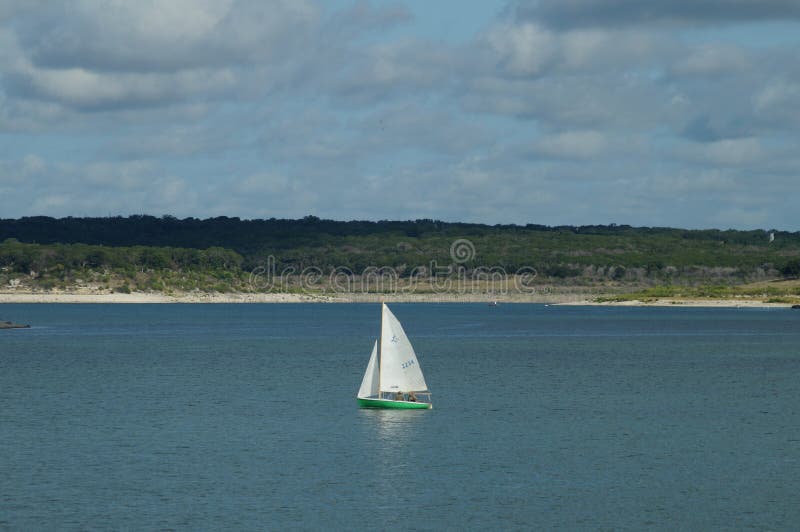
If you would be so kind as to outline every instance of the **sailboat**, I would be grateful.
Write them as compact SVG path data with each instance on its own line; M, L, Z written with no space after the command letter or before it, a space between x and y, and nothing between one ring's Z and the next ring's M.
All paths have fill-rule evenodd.
M432 409L429 391L413 348L398 320L385 304L381 302L381 329L379 338L375 343L357 397L358 405L363 408L404 409Z

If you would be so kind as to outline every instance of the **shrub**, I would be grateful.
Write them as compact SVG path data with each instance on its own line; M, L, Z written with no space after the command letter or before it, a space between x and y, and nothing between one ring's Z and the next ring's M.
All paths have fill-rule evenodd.
M787 278L795 278L800 277L800 259L794 259L786 263L786 264L781 270L782 275Z
M127 282L121 286L116 288L114 292L121 293L129 294L131 293L131 289Z

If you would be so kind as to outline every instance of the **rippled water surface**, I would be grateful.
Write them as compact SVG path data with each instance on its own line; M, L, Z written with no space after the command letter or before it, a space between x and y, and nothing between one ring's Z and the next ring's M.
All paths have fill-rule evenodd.
M0 318L34 325L30 330L0 331L0 529L446 529L450 528L795 529L800 513L800 310L547 307L539 305L392 304L415 346L435 403L432 411L359 411L354 400L378 328L379 305L0 305Z

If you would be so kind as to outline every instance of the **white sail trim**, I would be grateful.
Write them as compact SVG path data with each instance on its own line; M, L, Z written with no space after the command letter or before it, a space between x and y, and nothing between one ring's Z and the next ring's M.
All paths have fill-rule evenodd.
M383 304L381 338L380 385L381 391L398 392L420 392L429 391L414 350L400 323L387 306Z
M358 393L358 398L368 398L378 395L379 379L377 359L377 351L378 345L376 340L373 348L371 356Z

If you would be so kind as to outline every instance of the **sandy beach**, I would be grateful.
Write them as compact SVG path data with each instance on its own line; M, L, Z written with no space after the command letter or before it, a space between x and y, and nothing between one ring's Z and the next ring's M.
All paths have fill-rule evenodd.
M112 303L116 304L171 303L293 303L326 302L332 299L324 296L292 294L200 293L165 294L154 292L110 293L65 292L0 292L0 303Z
M503 294L459 293L433 293L379 294L343 293L324 294L304 293L215 293L198 292L176 293L143 292L121 293L102 292L91 290L35 292L27 291L0 291L0 303L84 303L129 304L157 303L161 304L188 303L373 303L383 300L387 302L450 303L538 303L574 306L662 306L752 308L776 308L792 306L786 303L767 303L762 300L742 298L736 299L666 298L642 300L610 301L598 301L596 294L515 293Z
M592 300L570 301L558 303L560 305L589 306L614 306L657 307L673 307L677 306L690 307L709 307L732 308L772 308L791 307L791 304L783 303L768 303L760 300L746 299L694 299L664 298L654 300L604 301L600 302Z
M558 298L548 297L521 297L517 295L500 298L477 294L333 294L263 293L211 293L199 292L166 294L155 292L112 293L66 292L0 292L0 303L112 303L116 304L167 303L375 303L382 300L388 302L424 302L437 303L441 302L506 303L558 303L563 301Z

